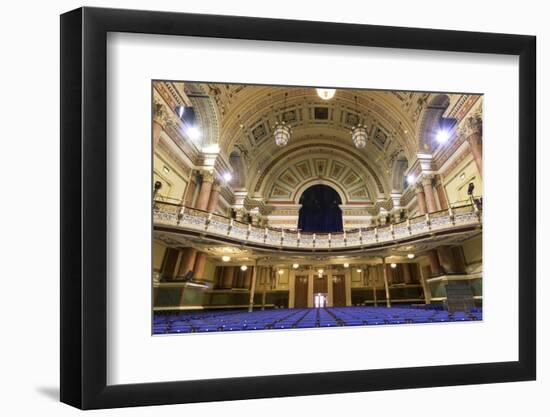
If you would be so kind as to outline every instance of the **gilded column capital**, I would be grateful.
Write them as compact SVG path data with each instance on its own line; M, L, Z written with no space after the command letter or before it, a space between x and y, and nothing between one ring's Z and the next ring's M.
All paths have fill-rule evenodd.
M463 129L464 136L467 138L475 134L482 135L482 120L481 113L476 113L466 119L464 128Z
M163 128L168 124L168 113L165 106L161 103L157 102L155 102L153 106L153 121L158 124Z
M213 183L215 178L215 175L213 171L201 171L202 179L203 182L206 182Z
M420 182L421 186L431 186L433 183L434 179L434 175L428 174L423 174L421 178L420 177Z

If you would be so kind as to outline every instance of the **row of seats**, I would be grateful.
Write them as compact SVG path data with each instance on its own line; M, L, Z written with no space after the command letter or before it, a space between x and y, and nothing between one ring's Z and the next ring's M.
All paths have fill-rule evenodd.
M467 321L482 320L482 309L476 309L469 312L460 312L450 313L441 309L426 307L400 307L391 308L381 307L341 307L319 308L284 309L248 312L243 310L223 311L205 311L183 312L167 314L155 314L153 320L153 334L185 333L252 330L304 328L375 325Z

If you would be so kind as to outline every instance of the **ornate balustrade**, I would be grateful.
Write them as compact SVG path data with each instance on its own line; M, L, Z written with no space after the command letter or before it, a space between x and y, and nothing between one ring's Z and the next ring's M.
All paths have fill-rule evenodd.
M269 228L246 224L226 217L196 209L164 202L155 202L153 209L153 218L155 228L187 231L215 238L276 248L291 249L317 249L326 250L335 249L358 248L409 240L436 233L457 231L470 227L477 227L481 225L481 212L475 206L467 205L449 209L408 219L402 222L369 229L355 229L337 233L306 233L302 232Z

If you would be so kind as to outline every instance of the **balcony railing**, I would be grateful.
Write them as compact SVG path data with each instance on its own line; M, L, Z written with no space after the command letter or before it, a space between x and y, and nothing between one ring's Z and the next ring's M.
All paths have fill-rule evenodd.
M343 232L331 233L309 233L292 230L277 229L246 224L227 217L180 205L156 201L153 208L153 218L155 228L166 227L239 242L286 249L317 249L326 250L335 249L358 248L408 240L426 235L435 234L468 228L474 228L480 226L482 221L481 211L475 205L466 205L432 213L408 219L402 222L373 228L347 230Z

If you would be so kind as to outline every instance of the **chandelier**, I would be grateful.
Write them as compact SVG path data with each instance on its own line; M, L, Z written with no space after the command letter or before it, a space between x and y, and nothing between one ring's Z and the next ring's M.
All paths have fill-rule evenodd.
M317 88L316 90L317 94L321 99L326 100L330 100L335 94L336 89L329 89Z
M276 146L283 147L287 145L290 139L291 135L291 127L284 122L276 123L274 130L274 135Z
M357 149L361 149L365 147L368 139L367 130L365 126L361 124L357 124L359 125L353 127L351 133L352 140Z
M287 145L291 137L291 127L285 123L284 118L284 111L286 108L286 100L288 93L285 94L282 116L282 121L275 124L274 132L273 133L276 145L280 147L283 147Z
M359 123L356 126L352 127L351 134L352 140L357 149L361 149L365 147L367 143L368 138L366 126ZM357 96L354 96L357 115L359 120L359 114L357 102Z

